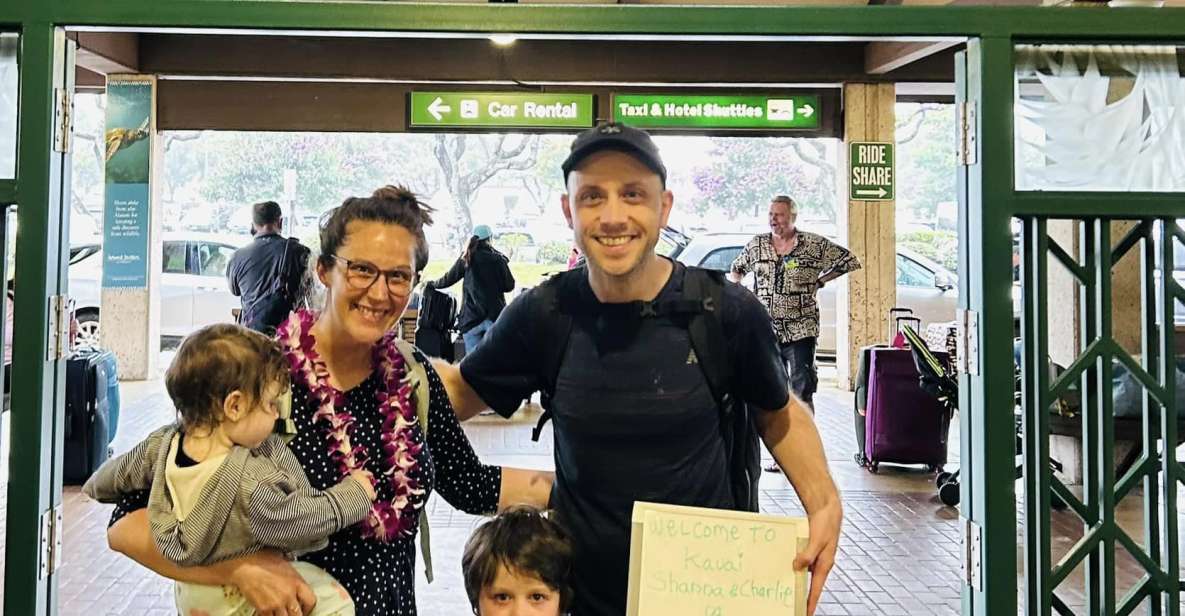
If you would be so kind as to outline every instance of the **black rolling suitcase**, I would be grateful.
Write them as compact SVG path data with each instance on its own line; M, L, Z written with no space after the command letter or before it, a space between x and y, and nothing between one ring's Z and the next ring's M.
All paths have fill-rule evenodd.
M455 326L457 311L457 301L449 295L434 289L424 289L417 318L416 339L416 346L428 356L441 358L451 362L456 360L452 332Z
M79 350L67 361L66 374L66 395L63 479L66 484L83 484L110 456L108 433L110 418L108 391L109 376L107 372L114 363L110 357L112 351L90 350Z

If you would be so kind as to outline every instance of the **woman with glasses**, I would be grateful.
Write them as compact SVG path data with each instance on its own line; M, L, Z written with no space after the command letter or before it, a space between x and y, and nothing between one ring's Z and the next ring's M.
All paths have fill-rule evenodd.
M450 287L463 279L463 301L457 324L464 340L466 354L473 352L506 305L505 294L514 289L515 281L508 265L508 258L490 244L492 233L489 226L477 224L465 250L449 271L436 281L429 281L424 285L428 288L442 289Z
M343 475L360 469L376 477L377 500L366 521L331 536L327 549L302 557L341 581L362 616L416 615L414 595L415 537L430 491L437 490L452 506L472 514L488 514L518 503L546 507L553 478L552 473L481 465L459 424L438 375L418 350L414 358L426 371L430 392L427 435L421 428L407 378L412 370L394 344L395 327L408 304L414 283L429 259L423 228L431 223L431 209L405 188L387 186L364 198L349 198L323 221L317 275L328 291L323 312L298 311L278 330L277 337L292 370L292 418L297 432L290 445L314 488L323 489L336 483ZM152 542L143 510L123 515L141 503L121 503L109 533L111 546L166 577L194 583L221 584L238 588L261 615L296 615L307 609L311 594L281 555L265 552L207 567L177 568L161 557Z

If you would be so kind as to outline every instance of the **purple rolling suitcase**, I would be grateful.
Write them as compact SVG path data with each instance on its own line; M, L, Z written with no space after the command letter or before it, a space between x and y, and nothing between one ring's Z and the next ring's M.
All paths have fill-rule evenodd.
M946 463L950 416L935 397L922 390L919 384L919 377L910 349L876 348L871 350L866 421L866 455L870 469L875 473L879 462L906 464L924 464L935 471ZM947 353L934 353L945 361Z

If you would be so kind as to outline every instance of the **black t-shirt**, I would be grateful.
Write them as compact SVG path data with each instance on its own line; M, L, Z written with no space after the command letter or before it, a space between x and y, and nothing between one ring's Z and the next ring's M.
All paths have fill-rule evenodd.
M572 534L577 549L575 616L617 616L625 612L631 513L635 500L726 509L733 507L718 411L684 327L664 318L642 318L636 305L599 304L585 278L578 284L581 302L595 308L575 316L552 402L557 480L552 503L558 519ZM464 359L460 368L467 383L500 414L507 416L544 383L540 358L549 341L539 322L538 292L532 289L506 308L480 347ZM733 390L756 409L779 410L788 402L787 378L767 312L755 296L739 285L728 283L723 295L721 317L728 341ZM675 263L673 273L656 300L680 299L685 268Z

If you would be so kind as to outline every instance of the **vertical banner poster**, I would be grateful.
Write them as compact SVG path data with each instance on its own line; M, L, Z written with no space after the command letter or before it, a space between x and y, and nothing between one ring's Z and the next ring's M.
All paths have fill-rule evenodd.
M107 104L105 134L105 199L103 233L103 272L102 287L107 288L146 288L150 222L150 171L154 78L150 76L110 76L107 85Z

